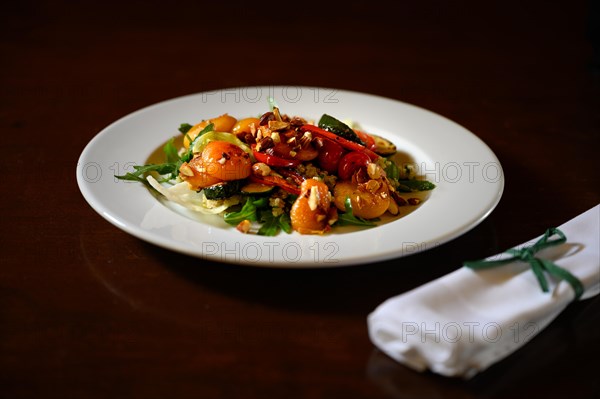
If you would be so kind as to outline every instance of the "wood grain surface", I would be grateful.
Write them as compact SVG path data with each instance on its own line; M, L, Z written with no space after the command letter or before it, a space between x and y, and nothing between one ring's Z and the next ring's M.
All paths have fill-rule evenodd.
M293 6L275 3L176 1L10 1L0 13L0 111L2 184L0 246L0 398L346 398L599 397L597 366L600 355L600 298L574 304L524 348L468 382L410 370L379 353L368 339L366 316L383 301L456 269L463 260L491 255L539 235L548 227L559 225L600 203L599 146L600 120L600 83L597 5L593 2L504 1L406 2L387 3L351 1L341 5L313 1ZM75 178L78 157L87 143L105 126L137 109L173 97L222 88L258 85L294 85L332 87L384 96L432 110L466 127L487 143L501 161L507 183L500 204L484 222L457 239L420 254L386 262L346 268L311 270L276 270L212 263L165 250L126 234L95 213L80 194Z

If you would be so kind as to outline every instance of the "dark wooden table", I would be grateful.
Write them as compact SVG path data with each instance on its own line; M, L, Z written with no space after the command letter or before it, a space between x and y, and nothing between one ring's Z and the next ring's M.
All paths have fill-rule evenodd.
M491 255L541 234L547 227L559 225L600 202L599 148L600 118L598 15L592 3L506 2L484 6L477 2L398 2L392 7L362 1L336 6L314 3L291 9L275 3L224 5L214 3L145 1L117 2L20 1L3 4L0 19L0 110L2 183L0 260L0 396L8 398L352 398L591 397L599 394L597 367L600 356L600 297L574 304L528 345L469 382L413 372L376 351L367 336L366 315L384 300L457 269L463 260ZM424 107L447 117L471 130L489 145L503 164L507 187L499 205L483 223L457 239L421 254L372 265L320 270L274 270L212 263L161 249L122 232L94 212L79 193L75 178L76 163L83 148L103 127L134 110L173 97L220 88L274 84L332 87L381 95Z

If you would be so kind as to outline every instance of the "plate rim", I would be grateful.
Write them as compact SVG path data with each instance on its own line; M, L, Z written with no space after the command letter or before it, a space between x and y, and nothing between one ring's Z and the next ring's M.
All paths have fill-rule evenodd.
M205 248L200 249L174 241L166 240L155 230L142 229L137 225L130 223L100 200L94 192L82 169L89 161L88 157L99 143L122 124L156 110L181 102L192 101L207 93L221 92L251 88L265 88L274 89L291 87L282 85L272 86L240 86L188 94L160 101L129 113L114 121L96 133L83 149L78 160L76 174L77 184L84 198L93 209L111 224L133 236L160 247L194 257L222 263L233 263L237 265L281 268L320 268L339 267L386 261L420 253L458 238L478 225L492 213L499 203L504 191L505 181L502 166L493 150L477 135L451 119L423 107L396 99L363 92L322 87L294 86L301 89L314 90L330 90L345 96L356 96L393 104L428 116L460 130L495 162L499 170L499 178L495 186L495 195L489 198L484 210L457 228L437 236L423 248L413 248L408 252L395 249L381 252L376 256L356 256L344 257L330 263L304 259L294 262L278 257L267 262L262 259L256 262L248 261L248 259L228 258L220 254L207 254ZM319 236L343 240L346 234ZM265 237L253 235L251 239L265 242ZM175 219L184 217L169 209ZM142 184L135 183L143 188L149 196L153 196ZM228 233L240 235L233 227ZM313 241L316 236L301 236ZM189 220L183 224L200 223ZM165 142L169 137L167 132L164 137ZM419 208L415 214L425 210ZM382 225L373 229L382 229ZM431 199L422 204L426 205ZM277 239L270 236L270 240Z

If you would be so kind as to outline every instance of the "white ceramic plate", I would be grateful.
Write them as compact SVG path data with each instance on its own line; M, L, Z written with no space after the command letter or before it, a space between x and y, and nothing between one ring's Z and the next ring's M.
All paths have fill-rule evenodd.
M290 86L234 88L196 94L165 101L137 111L111 124L94 137L81 154L77 167L77 181L83 196L100 215L119 228L143 240L175 251L210 260L256 266L299 268L345 266L397 258L427 250L460 236L484 220L496 206L502 195L504 180L501 164L488 146L468 130L439 115L418 107L394 100L366 94L332 89ZM226 113L239 118L259 115L268 110L267 98L272 96L283 113L317 120L323 113L359 122L363 129L391 140L409 156L420 174L437 185L420 207L406 216L377 227L330 234L319 236L280 233L276 238L242 234L214 215L198 216L160 200L142 184L117 180L114 174L123 174L135 164L144 164L150 154L177 133L177 127L182 123L193 123Z

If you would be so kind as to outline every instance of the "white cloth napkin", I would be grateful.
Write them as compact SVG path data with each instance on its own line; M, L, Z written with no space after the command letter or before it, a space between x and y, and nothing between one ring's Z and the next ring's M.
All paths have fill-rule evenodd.
M528 263L514 262L499 267L476 271L464 266L449 274L403 294L386 300L368 316L369 337L375 346L395 360L419 371L429 369L434 372L446 376L470 378L520 348L550 323L576 297L572 288L566 281L557 281L548 275L550 292L544 294ZM600 204L558 227L566 236L568 242L537 252L536 257L550 260L575 275L583 284L585 291L581 299L592 297L600 292ZM517 247L534 244L537 238Z

